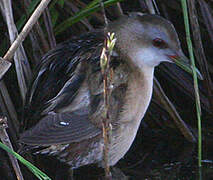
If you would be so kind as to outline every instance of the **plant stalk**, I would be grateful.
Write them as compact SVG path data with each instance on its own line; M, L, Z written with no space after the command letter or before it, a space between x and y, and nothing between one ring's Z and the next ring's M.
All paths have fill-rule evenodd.
M195 94L196 108L198 123L198 166L201 167L202 165L201 161L202 159L202 139L201 122L201 110L200 101L198 85L197 75L196 70L194 57L192 43L190 36L189 21L188 15L187 6L186 0L181 0L182 10L183 8L184 22L185 26L186 34L187 43L190 56L191 63L193 75L194 86Z

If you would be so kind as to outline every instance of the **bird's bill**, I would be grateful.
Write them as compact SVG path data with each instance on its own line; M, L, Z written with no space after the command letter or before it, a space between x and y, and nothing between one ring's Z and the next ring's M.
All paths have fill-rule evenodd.
M173 62L181 68L187 72L191 74L193 74L192 67L189 63L190 62L188 58L183 54L184 55L172 55L170 56L169 54L169 57L172 61ZM203 80L203 77L198 69L195 67L196 72L199 79L202 80Z

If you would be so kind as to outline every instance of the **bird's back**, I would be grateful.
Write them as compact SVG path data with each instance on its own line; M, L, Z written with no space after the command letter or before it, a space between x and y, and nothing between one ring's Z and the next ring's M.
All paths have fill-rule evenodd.
M70 103L71 103L78 90L85 78L85 72L83 68L77 72L76 69L81 63L89 63L93 65L95 69L100 70L99 63L99 59L103 44L104 40L104 34L101 30L82 35L82 36L72 39L60 44L54 49L50 51L42 58L40 62L36 68L34 78L28 90L25 104L23 114L23 126L25 130L30 128L36 124L41 118L51 111L56 111ZM51 110L51 102L59 93L65 85L71 78L72 81L67 88L67 91L63 92L70 97L65 101L58 101Z

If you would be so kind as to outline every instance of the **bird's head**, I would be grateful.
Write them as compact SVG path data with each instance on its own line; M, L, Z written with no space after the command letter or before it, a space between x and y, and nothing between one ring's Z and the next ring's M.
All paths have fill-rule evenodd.
M133 13L128 16L124 16L117 21L110 24L108 28L110 32L115 32L116 38L117 38L116 45L118 51L121 55L127 59L137 67L141 69L148 67L154 68L156 66L160 63L165 61L168 62L174 62L188 72L192 72L189 61L183 53L181 48L179 39L174 27L169 21L157 15L152 15L137 13ZM197 71L199 76L201 74Z

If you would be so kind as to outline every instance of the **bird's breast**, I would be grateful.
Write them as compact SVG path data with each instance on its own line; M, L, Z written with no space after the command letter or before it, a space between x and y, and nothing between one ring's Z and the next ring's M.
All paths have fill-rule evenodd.
M118 124L119 124L116 129L112 132L112 140L109 158L110 158L110 165L113 165L117 163L126 153L129 149L134 140L141 121L147 109L151 99L152 94L153 82L153 73L154 69L148 69L142 73L138 72L133 73L130 77L128 83L128 87L125 99L125 104L124 104L118 120Z

